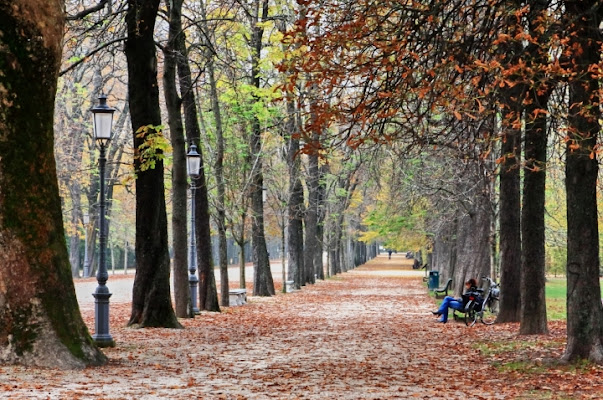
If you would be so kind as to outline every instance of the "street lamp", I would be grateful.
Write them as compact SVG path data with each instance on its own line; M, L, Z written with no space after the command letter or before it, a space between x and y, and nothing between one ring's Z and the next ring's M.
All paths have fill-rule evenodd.
M90 263L88 249L88 227L90 220L88 212L84 212L83 215L83 219L85 238L84 257L83 276L85 277L89 277L90 273Z
M109 332L109 299L112 295L106 285L108 278L108 274L105 262L107 242L107 237L105 215L106 204L105 203L105 178L106 148L111 140L112 122L115 109L110 107L106 104L107 98L104 94L99 95L99 104L91 109L93 116L94 137L100 148L99 166L100 182L99 225L100 232L99 239L99 262L98 271L96 276L98 285L93 295L95 299L95 333L92 337L96 344L100 347L111 347L115 344Z
M197 268L195 230L195 203L196 181L200 174L201 155L197 151L197 146L191 143L187 156L187 170L192 182L190 186L191 192L191 232L189 246L189 259L188 263L189 275L189 283L192 308L192 313L200 313L199 309L197 305L197 289L199 280L195 273Z

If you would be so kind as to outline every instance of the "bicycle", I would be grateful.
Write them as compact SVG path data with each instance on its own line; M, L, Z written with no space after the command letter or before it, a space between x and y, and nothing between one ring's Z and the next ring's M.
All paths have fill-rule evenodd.
M494 323L499 311L500 286L489 277L485 277L481 279L486 282L487 289L485 291L485 295L483 295L485 289L477 289L477 291L469 293L469 300L466 305L464 311L465 313L464 317L466 326L472 326L476 323L478 319L485 325L490 325Z

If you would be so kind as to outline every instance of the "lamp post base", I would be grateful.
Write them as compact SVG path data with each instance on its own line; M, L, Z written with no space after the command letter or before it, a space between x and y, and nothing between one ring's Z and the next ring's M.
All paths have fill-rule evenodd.
M198 307L197 295L198 289L198 283L199 281L197 276L193 274L189 274L189 282L190 292L192 307L192 312L195 314L200 314L200 311Z
M95 333L92 338L98 347L114 347L115 343L109 332L109 299L112 295L105 286L99 286L93 294L95 301Z

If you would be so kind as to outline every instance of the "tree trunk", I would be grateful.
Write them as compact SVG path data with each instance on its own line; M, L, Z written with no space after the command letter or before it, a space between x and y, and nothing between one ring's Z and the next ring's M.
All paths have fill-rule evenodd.
M0 102L3 106L0 115L0 129L3 133L0 146L0 245L0 362L42 366L50 368L82 368L88 365L99 365L106 362L106 358L94 344L81 317L76 299L65 240L53 148L53 126L54 104L64 25L64 3L59 0L38 2L16 0L0 3Z
M445 224L443 229L436 234L434 242L433 253L433 261L430 269L439 271L440 280L445 282L449 279L454 277L456 262L456 242L457 222L455 218L449 223Z
M224 137L222 125L222 118L215 75L214 58L214 54L208 51L207 62L206 67L210 85L210 95L212 110L214 116L216 137L216 156L214 167L217 190L217 215L216 222L218 230L219 250L219 263L221 286L220 304L223 306L229 306L229 291L228 268L226 227L225 190L223 166L224 162ZM210 36L204 4L200 2L203 30L205 31L205 38L207 41ZM208 43L208 49L212 45Z
M578 359L588 359L599 364L603 363L603 309L601 302L599 275L599 242L597 200L596 194L598 171L598 161L594 152L600 130L599 122L601 117L600 100L597 95L599 88L598 78L590 73L590 66L600 63L600 35L599 28L602 16L599 2L593 0L586 2L565 2L569 15L572 19L570 42L567 46L582 50L572 55L571 64L576 75L570 80L569 113L568 119L570 140L566 152L566 180L568 239L567 248L567 346L563 359L570 361Z
M136 184L136 274L133 287L132 312L128 325L132 326L147 327L181 328L172 307L170 292L170 263L168 247L167 221L165 200L163 160L159 150L153 155L154 168L141 169L144 163L140 155L140 148L151 135L161 135L160 128L161 123L154 35L154 26L160 0L153 0L142 3L136 0L128 0L128 9L126 13L128 35L125 45L125 51L128 64L128 87L130 102L130 111L135 152L134 167L137 175Z
M531 34L536 38L538 43L530 43L524 54L529 54L527 67L536 70L532 85L527 93L529 103L525 112L525 170L524 177L522 219L521 227L522 233L521 301L520 334L540 334L548 332L547 324L545 290L545 199L547 135L547 122L546 111L551 90L545 73L540 70L549 63L548 40L548 30L544 22L548 17L548 2L534 2L530 11L529 26Z
M317 235L318 237L318 199L319 171L318 154L314 153L308 156L308 173L306 178L308 197L308 204L304 220L305 224L304 262L304 284L309 283L315 283L316 266L315 263L316 254L318 250ZM317 135L314 135L315 140L317 140Z
M250 146L250 152L253 162L253 168L251 174L251 185L250 192L252 216L252 241L254 264L254 278L253 295L262 296L271 296L275 294L274 285L270 267L270 263L266 244L264 226L263 193L262 133L259 116L254 115L251 125ZM257 89L261 89L260 74L261 76L260 62L262 54L264 26L262 24L268 18L268 0L254 0L254 14L250 16L252 28L251 41L251 85Z
M520 296L521 268L521 207L520 184L520 170L519 161L521 157L521 131L508 128L502 142L501 151L503 159L500 171L499 219L500 229L499 233L501 265L501 283L500 312L497 318L497 322L519 322L521 302ZM519 118L519 109L513 113L502 113L512 119Z
M547 142L546 127L546 117L540 117L532 119L531 106L527 111L528 118L526 122L525 137L525 167L523 193L522 221L521 225L522 235L521 297L520 328L520 334L539 334L548 333L546 311L545 288L545 227L544 223L545 201L545 171ZM543 104L537 106L546 108L546 99Z
M72 186L70 189L70 193L72 200L72 206L70 220L72 230L72 234L70 235L69 258L71 266L71 273L73 278L80 278L79 270L80 264L80 235L79 227L81 211L80 199L81 193L79 182L72 182Z
M245 264L246 264L245 259L246 255L245 250L245 243L243 242L244 243L239 243L239 287L244 289L245 287L246 289Z
M497 322L519 322L521 313L521 267L522 253L521 230L521 177L520 173L521 153L521 129L513 126L514 122L521 119L523 114L522 101L525 89L522 83L524 77L512 75L514 86L506 88L501 92L501 106L503 138L501 146L501 157L503 161L500 166L499 183L500 192L499 199L499 224L500 268L501 277L500 282L501 293L500 298L500 308ZM518 0L507 2L510 9L505 22L505 27L510 37L515 38L524 28L514 13L524 5ZM523 45L521 40L511 40L501 44L500 49L507 65L515 65L523 53Z
M468 198L472 200L472 204L467 204L458 219L457 228L456 263L454 283L455 295L460 296L464 288L464 282L472 277L480 283L481 277L489 275L490 271L490 243L491 209L488 196L484 192L485 186L477 164L468 167L467 172L473 175L474 182L468 183L473 187L468 192Z
M288 280L293 281L294 289L300 289L302 284L302 273L304 266L303 228L304 198L303 186L300 177L301 159L300 161L299 150L300 141L294 134L296 131L296 111L294 102L290 99L287 100L287 112L288 116L285 135L287 144L287 150L286 154L289 177L289 198L287 206L288 221L287 230L288 234L287 236L288 250L287 254L288 272Z
M319 169L317 193L317 211L316 238L316 250L314 256L314 262L315 272L317 279L325 280L323 258L324 225L326 215L325 204L324 206L326 188L325 186L324 177L327 171L325 165Z
M187 178L185 141L182 117L182 103L177 91L176 80L176 59L178 55L176 48L177 37L182 34L181 14L182 0L174 0L169 5L169 33L168 42L164 52L165 59L163 80L164 86L164 93L168 115L173 157L172 178L172 237L175 311L178 318L194 317L189 284L188 260L187 203L187 193L188 189Z

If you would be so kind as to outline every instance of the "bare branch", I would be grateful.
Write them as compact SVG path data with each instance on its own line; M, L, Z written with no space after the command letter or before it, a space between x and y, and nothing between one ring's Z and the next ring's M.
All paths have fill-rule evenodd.
M102 50L113 44L123 41L127 38L125 37L119 37L108 42L104 43L90 51L90 52L74 63L59 73L59 76L62 76L72 70L93 55Z
M88 9L86 9L76 14L71 16L67 16L66 19L68 21L73 21L82 19L88 15L100 10L104 8L108 1L109 0L100 0L98 4L95 6Z

